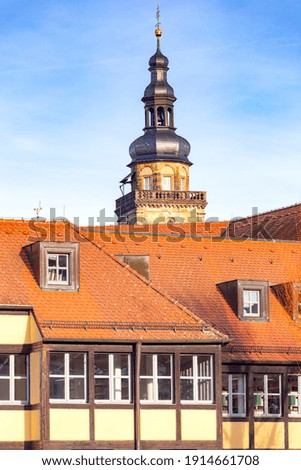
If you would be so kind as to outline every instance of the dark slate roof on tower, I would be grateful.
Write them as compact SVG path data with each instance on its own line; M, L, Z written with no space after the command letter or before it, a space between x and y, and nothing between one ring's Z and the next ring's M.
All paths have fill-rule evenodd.
M149 59L149 70L151 74L151 82L146 88L142 100L145 104L145 123L144 134L135 140L130 146L129 150L132 160L131 164L136 163L159 161L165 161L180 162L190 164L192 163L187 159L190 152L190 145L188 141L175 133L173 110L176 99L173 88L169 84L167 80L167 75L169 60L161 51L160 40L162 33L161 29L157 27L155 34L157 38L157 48L156 53Z

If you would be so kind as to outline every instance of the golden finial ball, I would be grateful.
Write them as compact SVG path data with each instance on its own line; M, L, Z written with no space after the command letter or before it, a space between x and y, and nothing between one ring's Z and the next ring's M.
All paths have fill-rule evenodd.
M162 36L162 30L159 28L158 27L155 31L155 35L158 39L159 38Z

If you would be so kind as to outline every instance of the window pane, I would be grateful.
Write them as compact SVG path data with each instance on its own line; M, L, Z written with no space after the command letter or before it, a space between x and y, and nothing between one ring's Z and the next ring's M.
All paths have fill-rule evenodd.
M153 357L152 355L142 354L141 357L141 371L140 375L143 376L152 376L153 374Z
M180 385L181 393L181 400L192 400L194 399L193 388L193 380L191 379L181 379Z
M15 379L15 398L13 398L17 401L27 401L27 383L26 379L22 379L24 378L20 379Z
M232 413L235 414L245 414L245 404L244 395L233 395L232 400Z
M26 377L26 355L15 355L15 376L17 376Z
M67 270L63 269L59 269L58 274L58 279L56 279L60 282L67 282Z
M59 267L67 267L67 255L59 255Z
M84 400L85 398L85 379L83 378L71 378L70 381L70 392L69 392L71 401L72 400Z
M110 355L101 353L102 354L95 354L94 373L96 375L109 375L109 356Z
M85 373L85 354L83 353L69 353L69 374L73 376L76 375L84 375Z
M157 358L158 372L158 376L170 376L171 374L171 356L169 355L158 355Z
M211 380L198 380L198 400L203 401L210 401L212 400L211 391Z
M109 395L109 379L107 378L96 378L95 381L95 400L109 400L110 396Z
M127 376L129 375L128 364L128 354L119 354L119 353L113 355L114 363L114 374L115 376L119 375L123 376Z
M64 357L65 357L64 353L50 353L50 375L64 375L65 371L64 361Z
M188 356L182 355L180 358L180 375L183 377L192 377L193 375L193 358L192 356Z
M245 392L244 387L244 376L240 374L236 375L232 375L232 392L235 393L243 393Z
M171 379L158 379L158 400L171 400L172 396L171 395Z
M9 401L10 399L10 383L9 379L0 379L0 401Z
M128 379L116 378L114 382L114 400L129 400L129 384Z
M280 397L278 396L269 396L268 399L268 414L272 414L271 415L275 414L279 415L280 413Z
M259 312L259 304L257 303L251 303L251 308L252 314L258 314Z
M50 399L65 399L65 383L64 378L50 377Z
M279 375L273 374L269 374L268 377L268 393L280 393L279 384Z
M141 400L147 400L152 401L154 400L153 389L153 380L151 379L140 379L140 390Z
M9 355L5 354L0 354L0 376L9 376Z
M48 266L51 267L56 267L57 263L57 259L56 255L48 255Z
M197 360L198 370L197 375L198 373L198 377L210 377L211 375L211 365L210 356L197 356Z

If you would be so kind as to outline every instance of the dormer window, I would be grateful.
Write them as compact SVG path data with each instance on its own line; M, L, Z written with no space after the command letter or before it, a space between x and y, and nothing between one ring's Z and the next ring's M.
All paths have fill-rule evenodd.
M269 314L268 309L269 302L268 301L268 281L238 280L235 280L221 283L217 285L235 313L241 321L259 321L263 322L268 321Z
M45 290L54 290L75 291L79 290L79 244L74 242L37 242L24 248L25 252L30 262L40 287Z

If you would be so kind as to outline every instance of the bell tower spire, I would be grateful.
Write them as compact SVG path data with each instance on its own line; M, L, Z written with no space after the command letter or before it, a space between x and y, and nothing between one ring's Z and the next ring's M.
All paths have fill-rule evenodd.
M157 39L157 50L149 61L150 83L146 88L142 100L145 110L145 119L144 134L136 139L130 146L129 151L132 161L128 165L131 169L131 173L121 181L123 196L117 200L115 213L117 214L119 223L160 223L174 221L185 222L193 220L203 221L204 217L204 209L207 204L205 192L192 192L189 188L189 169L192 164L188 158L190 151L190 145L187 140L175 133L176 129L174 125L174 103L176 99L173 89L168 82L167 77L169 61L167 57L162 54L160 41L162 34L160 18L160 9L158 5L156 15L157 22L156 24L155 35ZM131 184L131 192L124 195L124 188L126 183Z

